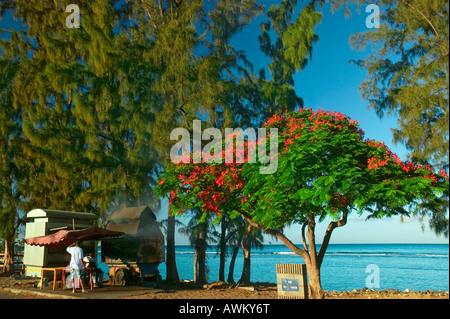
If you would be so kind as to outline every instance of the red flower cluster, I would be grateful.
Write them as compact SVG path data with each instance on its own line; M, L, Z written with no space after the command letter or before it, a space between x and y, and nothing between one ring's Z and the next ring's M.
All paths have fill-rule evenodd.
M376 169L382 166L384 166L388 165L388 163L387 159L383 160L379 160L374 156L368 159L368 169Z
M199 164L187 163L179 163L174 166L176 171L179 172L176 177L180 186L177 191L172 191L169 202L172 204L177 195L177 192L188 194L192 190L198 187L202 190L198 192L198 198L202 201L204 210L213 212L220 216L220 210L222 206L227 204L227 200L232 192L240 191L244 186L244 181L241 177L242 164L232 163L228 163L224 165L213 165L203 162ZM162 185L165 181L161 180L158 185Z
M432 179L432 183L433 185L437 184L438 180L437 181L437 176L433 173L432 173L422 176L429 179Z
M176 198L177 192L174 190L173 189L170 193L169 200L169 205L171 205L172 204L174 199Z
M204 210L213 212L217 214L217 215L221 215L220 214L219 208L220 208L219 204L224 202L227 199L219 193L218 192L214 192L212 187L208 187L203 191L199 191L198 195L200 199L203 203L203 206Z
M415 164L413 162L409 162L406 164L401 164L400 167L402 170L403 171L408 172L406 173L411 172L415 172L416 168L415 169Z
M368 139L364 141L366 145L379 148L386 149L387 149L387 147L384 142L380 142L375 140Z
M348 205L349 201L349 199L346 195L342 195L338 193L333 196L333 195L330 196L330 200L332 204L333 207L332 210L335 211L337 210L337 206L341 208L342 208Z
M312 143L318 142L322 135L315 131L335 133L356 133L358 139L368 146L367 151L367 165L365 157L359 164L362 169L366 166L370 170L395 168L392 172L386 170L390 183L399 183L395 176L392 176L391 172L406 173L415 176L422 176L433 180L433 184L438 183L438 176L432 172L432 168L428 165L415 165L411 162L405 163L382 142L371 140L364 140L364 132L358 128L358 122L339 112L333 112L320 110L314 111L310 109L301 109L296 113L285 113L281 115L275 115L263 125L279 128L284 139L284 153L288 152L290 147L295 146L298 139L308 137ZM245 181L242 175L243 165L234 159L233 163L225 163L225 157L231 155L236 159L243 155L235 153L235 147L232 154L226 154L222 150L223 164L192 163L192 159L188 164L180 163L174 166L178 189L171 191L169 202L176 200L177 192L184 195L196 192L198 196L196 200L200 199L204 210L220 214L220 210L233 204L230 199L242 204L251 199L241 195L241 191L244 187ZM333 211L347 207L350 201L347 196L338 193L332 196L330 202ZM261 137L256 141L245 141L244 156L248 158L248 151L255 148L257 143L261 143L267 137ZM448 179L448 174L442 169L439 175ZM161 180L158 185L164 184L167 180ZM269 198L263 198L264 201L270 202ZM335 152L342 152L338 148Z
M270 125L280 124L282 121L283 120L283 116L275 114L275 115L271 116L273 117L269 119L265 124Z
M284 131L280 134L286 137L284 144L284 149L283 153L287 153L290 145L294 144L295 140L300 139L306 132L342 130L346 129L352 132L356 132L360 135L358 139L363 139L365 132L357 127L359 121L355 120L352 120L344 114L339 112L324 111L322 108L317 111L312 111L312 109L301 108L297 113L288 114L286 111L283 115L275 115L266 122L263 126L271 126L279 128ZM317 138L311 138L311 143L317 142Z
M412 174L414 173L418 174L422 173L424 178L432 179L433 186L438 182L437 177L435 173L433 173L433 168L428 164L423 165L421 164L416 165L412 162L404 162L386 146L384 142L380 142L372 140L365 140L365 144L369 146L385 150L385 155L380 160L375 156L370 157L368 160L368 169L377 169L380 167L388 165L388 161L391 160L400 167L403 172ZM442 168L440 171L440 176L448 179L448 175ZM423 174L423 170L428 171Z

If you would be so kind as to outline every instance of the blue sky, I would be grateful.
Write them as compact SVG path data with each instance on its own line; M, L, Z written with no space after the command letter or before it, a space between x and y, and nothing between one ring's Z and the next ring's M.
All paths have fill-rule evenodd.
M352 49L349 39L352 34L368 31L365 22L366 18L370 13L365 13L365 7L361 7L359 14L355 7L351 7L352 17L346 18L343 9L331 14L330 6L326 4L323 9L323 19L316 29L316 34L320 37L318 42L313 48L312 59L305 68L294 76L296 93L303 98L305 107L311 107L316 110L320 108L327 110L342 112L359 121L361 127L366 133L366 138L384 141L401 159L406 159L406 148L402 145L392 143L391 128L396 127L396 119L392 117L379 118L374 111L367 108L368 103L364 101L359 90L360 84L367 76L366 72L348 61L355 59L364 59L370 51L360 51ZM401 223L398 216L381 220L366 220L364 215L351 214L346 226L334 230L330 243L449 243L448 239L434 234L428 226L428 222L421 223L417 218L407 218ZM249 56L257 56L262 63L267 63L261 53L258 53L259 45L257 38L259 34L259 21L265 17L260 17L241 34L235 39L237 45L244 44L244 48ZM285 231L292 242L297 243L301 240L300 226L297 225ZM326 220L316 227L316 236L317 242L321 239L330 220ZM279 243L272 239L267 240L271 242ZM422 225L426 226L422 232Z
M359 51L351 48L349 37L355 33L368 31L365 22L366 18L370 13L365 13L365 7L361 8L360 13L356 12L356 7L350 7L352 11L352 17L346 18L343 9L331 14L330 6L326 4L323 9L323 18L316 30L319 40L313 49L312 61L309 61L305 69L294 75L296 93L303 98L305 107L311 107L316 110L320 108L327 110L342 112L359 121L361 127L365 132L367 138L383 141L402 159L406 159L406 149L402 144L395 145L392 141L391 128L396 127L396 119L392 117L379 118L373 110L367 110L368 103L363 99L359 90L360 84L368 77L366 72L348 61L355 59L364 59L370 51ZM334 230L330 243L450 243L445 237L435 235L428 226L428 221L421 222L416 218L405 218L401 222L399 217L394 217L376 220L366 220L366 215L360 216L355 213L349 215L347 225ZM266 66L269 61L260 51L258 40L260 23L267 18L260 16L234 38L234 43L237 48L245 50L249 59L254 65L256 70ZM295 225L285 230L288 238L295 243L301 243L301 225ZM326 220L316 226L316 242L320 243L330 220ZM176 244L188 244L188 240L184 236L177 234ZM267 236L264 243L280 244L281 242ZM163 206L163 215L167 207ZM426 226L422 232L422 225ZM184 223L184 218L179 219Z
M294 76L296 93L303 98L305 106L317 109L321 107L327 110L342 112L359 121L368 138L384 141L398 155L405 159L406 150L403 146L393 144L391 130L396 124L395 118L378 118L374 111L367 109L367 102L363 100L359 91L360 84L367 76L365 71L348 62L352 59L363 59L369 52L353 50L349 42L349 38L353 33L368 31L364 21L369 13L365 13L364 6L359 13L352 7L352 17L346 19L343 9L332 14L327 3L323 9L323 20L316 30L320 41L314 46L312 59L305 68ZM429 228L426 221L421 224L416 218L408 219L401 223L397 216L387 219L366 221L364 216L351 214L346 226L335 230L331 239L331 243L449 243L448 239L434 234ZM234 38L234 43L237 48L245 50L256 69L266 66L268 61L260 51L258 40L260 23L266 20L265 16L260 16ZM296 225L285 231L288 236L295 244L301 241L300 226ZM18 27L21 23L13 22L9 15L0 24L0 28ZM316 227L317 232L316 237L318 241L322 238L329 219ZM187 238L177 233L176 238L176 244L188 244ZM159 220L167 217L167 206L163 204L161 212L157 215ZM273 239L267 238L266 243L279 243ZM426 225L425 230L421 228L422 224Z

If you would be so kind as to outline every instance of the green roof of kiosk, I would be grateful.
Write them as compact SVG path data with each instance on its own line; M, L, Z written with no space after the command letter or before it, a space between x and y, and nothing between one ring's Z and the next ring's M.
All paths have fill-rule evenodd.
M81 219L94 220L99 219L97 215L91 213L73 212L57 210L43 209L34 209L27 213L27 217L28 219L35 218L46 218L46 217L75 219Z

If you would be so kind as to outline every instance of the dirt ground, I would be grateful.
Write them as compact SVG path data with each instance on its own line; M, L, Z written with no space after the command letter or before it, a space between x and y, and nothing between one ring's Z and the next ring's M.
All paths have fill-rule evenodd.
M170 291L164 292L157 295L152 295L148 294L144 295L126 297L121 299L278 299L276 287L258 289L252 292L245 291L238 288L232 289L221 289L207 290L203 289ZM449 299L449 295L444 292L441 294L432 293L426 294L418 292L408 293L380 292L375 292L363 291L350 292L342 292L328 291L325 295L325 299Z
M150 289L135 295L131 293L128 295L115 297L113 292L128 288L110 286L110 288L100 288L96 291L111 289L111 298L128 299L278 299L276 285L265 283L256 283L248 286L234 285L223 283L214 283L201 287L186 283L176 286L170 286L162 284L156 289ZM395 289L381 290L376 290L362 289L360 290L346 291L342 292L338 291L328 291L324 294L326 299L449 299L449 293L444 291L426 291L422 292L416 291L402 292ZM0 299L56 299L65 297L57 293L52 295L48 294L45 295L32 293L40 291L36 287L39 279L24 278L17 275L13 276L8 276L0 275ZM96 289L92 292L87 291L92 295L84 295L79 292L74 295L79 298L95 297ZM67 288L64 294L68 294Z
M223 289L219 288L205 289L190 289L168 290L155 295L148 294L123 298L124 299L278 299L277 289L276 286L257 285L247 287L227 288ZM332 291L325 292L325 299L449 299L449 292L436 292L432 291L424 292L412 292L406 293L395 290L379 291L371 291L367 289L346 292Z

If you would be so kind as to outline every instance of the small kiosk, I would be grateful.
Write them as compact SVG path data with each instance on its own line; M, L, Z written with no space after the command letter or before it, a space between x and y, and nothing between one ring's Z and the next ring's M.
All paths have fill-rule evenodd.
M131 207L121 209L111 214L108 218L107 230L123 232L125 235L118 238L114 238L102 240L101 244L102 254L102 262L109 266L109 276L112 282L117 285L124 285L136 281L157 283L159 279L158 265L165 261L165 254L164 237L156 221L156 217L152 210L147 206Z
M55 233L60 230L75 230L88 228L93 226L93 222L99 218L95 215L90 213L71 212L45 209L34 209L27 213L27 220L25 234L25 239L35 237L49 235ZM24 260L25 276L40 277L42 268L55 267L69 264L70 260L70 256L63 247L51 247L31 245L25 244L24 251ZM84 251L93 251L96 259L97 250L95 245L97 241L87 241L82 243Z

